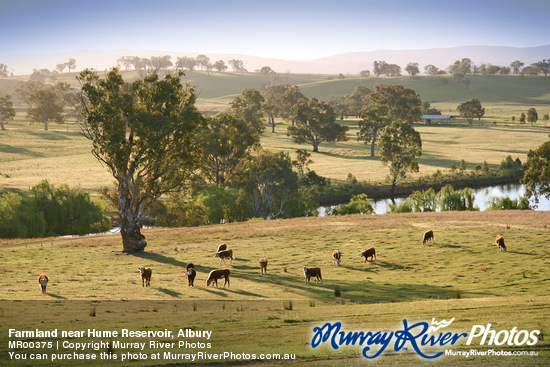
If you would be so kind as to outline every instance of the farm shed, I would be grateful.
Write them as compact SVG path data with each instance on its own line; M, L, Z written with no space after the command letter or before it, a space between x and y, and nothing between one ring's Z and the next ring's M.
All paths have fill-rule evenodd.
M432 122L432 120L440 121L441 120L449 120L453 118L453 116L451 115L424 115L423 114L422 119L425 120L426 124L431 124Z

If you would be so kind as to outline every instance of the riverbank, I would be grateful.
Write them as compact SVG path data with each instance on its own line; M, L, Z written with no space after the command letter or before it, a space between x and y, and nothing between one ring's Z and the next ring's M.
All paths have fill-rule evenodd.
M494 176L488 177L474 174L469 176L454 179L449 177L432 183L416 181L404 184L395 188L395 193L394 198L398 198L407 197L415 191L423 191L432 188L437 192L443 187L449 184L456 189L462 189L467 187L476 188L508 184L519 184L523 175ZM376 200L387 199L391 199L391 185L370 185L362 183L348 184L337 187L332 187L328 189L315 199L320 205L325 206L336 205L349 202L352 196L361 193L365 193L370 198Z

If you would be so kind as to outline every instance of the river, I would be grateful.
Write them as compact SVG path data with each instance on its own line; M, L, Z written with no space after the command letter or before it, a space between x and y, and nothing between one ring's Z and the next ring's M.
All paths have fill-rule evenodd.
M487 209L486 203L490 196L497 197L504 197L508 196L511 199L517 200L525 194L525 189L524 185L518 184L506 184L504 185L491 186L483 188L473 189L473 192L475 196L475 206L479 207L482 211ZM374 200L372 203L376 214L385 214L387 211L388 204L391 203L391 199L381 199L379 200ZM549 211L550 209L550 200L540 196L538 207L534 210ZM338 205L324 207L322 205L318 210L320 216L325 216L328 209ZM401 203L406 198L397 198L395 200L397 204ZM530 200L531 207L534 205L534 200Z

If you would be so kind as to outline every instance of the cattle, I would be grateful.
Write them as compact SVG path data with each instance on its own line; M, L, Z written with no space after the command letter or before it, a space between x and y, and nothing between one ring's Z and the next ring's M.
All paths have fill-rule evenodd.
M196 276L196 271L193 263L188 263L186 267L186 276L188 280L188 286L193 286L194 288L194 280Z
M376 260L376 252L374 247L372 247L360 253L361 258L362 257L365 257L365 261L364 261L365 263L370 256L371 260L370 261Z
M506 247L504 242L504 238L500 236L497 236L496 239L496 243L498 247L498 252L504 251L505 253L506 251Z
M233 255L233 250L231 250L233 249L225 250L217 252L213 257L220 258L220 266L223 260L224 264L225 262L225 258L230 258L230 262L232 263L232 260L235 259Z
M40 274L38 278L38 281L40 285L42 294L46 293L46 289L48 281L49 281L48 277L44 274Z
M337 263L336 264L338 267L340 264L341 255L340 251L336 250L335 249L332 256L333 258L333 264Z
M425 244L429 241L431 241L435 242L434 232L431 229L423 234L422 244L424 245Z
M217 251L218 252L223 251L227 249L227 245L224 243L223 243L219 245Z
M317 284L320 280L320 283L322 283L321 269L317 267L315 268L309 268L305 266L304 265L303 269L305 277L305 284L309 284L311 276L316 278L316 282Z
M152 272L151 268L147 267L147 268L142 267L140 268L139 268L141 275L142 283L142 287L145 286L150 286L150 283Z
M206 286L208 286L211 284L215 283L216 287L218 287L218 279L224 278L225 279L224 286L225 287L226 283L229 288L230 283L230 270L228 269L216 269L218 270L213 270L210 272L206 281Z
M268 262L266 258L261 258L263 259L260 259L259 263L261 270L261 274L267 274L267 268Z

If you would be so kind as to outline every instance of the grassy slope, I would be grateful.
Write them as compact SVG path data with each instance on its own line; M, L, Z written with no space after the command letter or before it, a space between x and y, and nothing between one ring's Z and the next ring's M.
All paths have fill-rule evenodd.
M337 352L327 348L312 351L307 344L312 328L330 320L340 320L351 330L394 330L402 320L457 319L453 327L466 332L475 324L492 323L494 329L512 328L549 330L549 259L546 251L550 212L503 212L441 213L303 218L180 229L149 229L145 233L149 242L148 252L136 255L121 254L120 236L61 238L32 241L10 240L0 244L0 273L4 274L4 283L0 290L2 325L1 335L6 335L5 327L82 330L92 327L100 330L135 329L175 329L189 327L199 330L214 330L213 351L298 353L301 364L307 365L319 358L324 365L364 363L357 349L347 348ZM222 266L232 269L231 288L204 287L205 274L219 265L212 255L220 242L227 242L235 251L236 261ZM497 363L504 365L543 365L549 361L548 340L543 340L533 349L542 353L539 358L445 359L445 364L452 365ZM303 285L302 265L321 266L324 284ZM373 363L403 365L421 362L411 353L380 358ZM198 271L195 288L187 288L183 273L187 261L193 261ZM150 289L141 287L138 266L152 266L153 275ZM377 261L364 263L358 252L370 246L377 247ZM41 295L36 279L42 271L52 279L46 295ZM427 227L435 230L436 242L422 247L419 237ZM493 243L496 233L506 237L508 252L498 253ZM257 262L260 256L269 257L268 275L260 276ZM343 252L342 267L330 265L333 248ZM335 286L340 287L341 299L335 298ZM49 311L36 313L37 304ZM471 346L460 345L460 349L469 350ZM290 302L294 310L284 309ZM6 343L2 343L0 353L6 349Z

